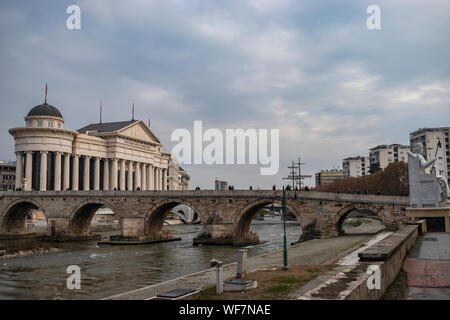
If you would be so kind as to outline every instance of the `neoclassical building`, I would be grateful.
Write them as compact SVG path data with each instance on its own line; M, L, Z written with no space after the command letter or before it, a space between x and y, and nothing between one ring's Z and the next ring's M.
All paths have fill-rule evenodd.
M168 182L168 190L187 190L188 188L188 184L190 177L184 169L180 166L179 165L177 160L172 158L171 158L169 162L168 173L167 184Z
M171 160L171 153L161 152L162 145L160 141L145 123L139 120L90 124L76 131L64 128L64 118L58 109L46 103L31 108L25 119L26 126L9 129L10 134L15 138L15 151L17 159L16 168L16 189L20 188L25 191L96 190L168 190L168 171ZM183 176L178 185L173 185L172 188L179 190L186 189L189 175L172 171L170 175ZM173 166L170 170L177 170L177 166Z

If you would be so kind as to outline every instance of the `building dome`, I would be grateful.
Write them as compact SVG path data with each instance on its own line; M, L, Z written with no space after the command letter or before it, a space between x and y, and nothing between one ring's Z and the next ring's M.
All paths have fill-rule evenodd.
M63 118L62 114L60 112L57 108L46 103L43 104L39 105L38 105L32 108L29 112L27 116L27 117L38 116L49 116L54 117Z

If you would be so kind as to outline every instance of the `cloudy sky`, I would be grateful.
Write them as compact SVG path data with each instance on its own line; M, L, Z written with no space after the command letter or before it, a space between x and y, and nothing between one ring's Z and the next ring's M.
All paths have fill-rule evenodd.
M9 128L25 125L23 118L32 106L43 103L45 83L49 86L49 103L59 108L65 119L65 128L77 129L98 121L99 99L103 98L104 122L131 119L131 102L136 103L136 118L151 122L151 127L169 152L175 143L170 141L171 132L179 127L192 130L194 120L203 120L203 128L253 128L280 129L280 172L274 176L261 176L257 165L185 166L191 177L190 187L212 188L215 177L226 179L237 188L269 188L274 184L280 186L288 172L286 165L299 156L307 163L302 172L310 174L342 165L342 158L367 154L370 147L386 143L409 143L408 134L418 127L450 126L450 1L380 1L316 1L263 0L209 1L188 0L178 1L110 0L60 1L4 1L0 3L0 111L0 159L14 159L14 141L8 132ZM81 30L66 29L67 7L73 3L81 7ZM367 6L377 4L381 10L381 30L367 30ZM306 184L315 185L312 178Z

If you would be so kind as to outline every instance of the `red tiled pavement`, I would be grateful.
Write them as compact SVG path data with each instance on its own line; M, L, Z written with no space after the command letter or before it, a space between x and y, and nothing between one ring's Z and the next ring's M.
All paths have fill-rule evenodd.
M403 269L407 272L408 284L409 287L450 287L450 261L428 260L423 260L411 258L406 258L403 265Z

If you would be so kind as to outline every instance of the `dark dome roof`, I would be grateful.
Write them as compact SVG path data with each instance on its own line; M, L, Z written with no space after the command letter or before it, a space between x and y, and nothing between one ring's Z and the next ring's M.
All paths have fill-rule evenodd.
M40 105L38 105L32 108L29 112L27 116L27 117L32 116L51 116L56 117L63 118L62 114L60 112L57 108L46 103Z

